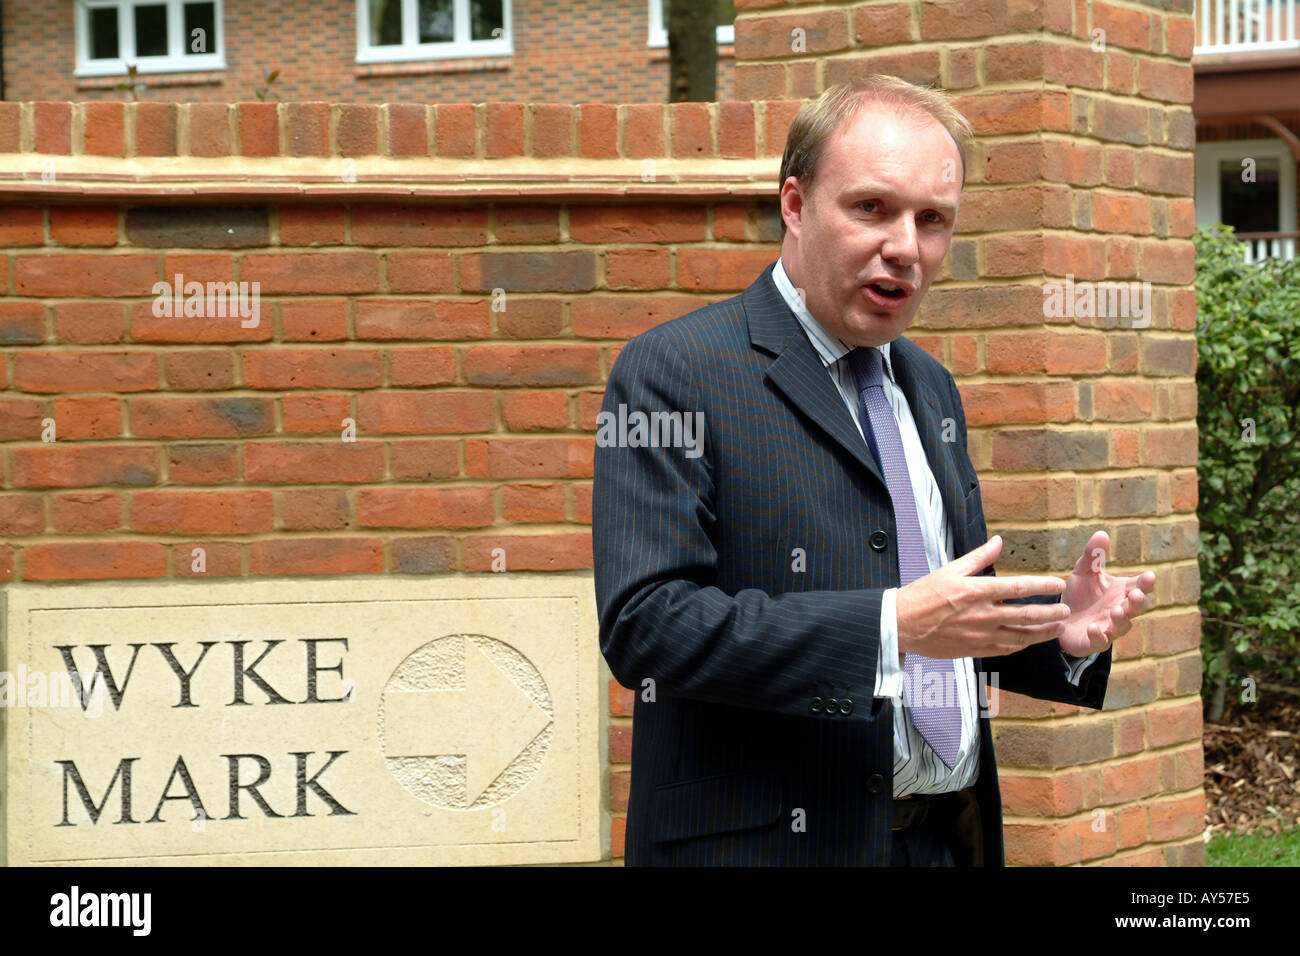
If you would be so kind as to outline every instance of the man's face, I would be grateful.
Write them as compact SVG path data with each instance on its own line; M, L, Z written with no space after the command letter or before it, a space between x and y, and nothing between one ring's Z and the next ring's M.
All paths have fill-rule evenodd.
M794 287L803 289L807 310L829 332L854 346L880 346L900 336L913 320L923 296L938 272L951 240L961 189L961 156L953 139L937 121L923 114L899 113L894 109L867 101L860 106L849 126L833 135L826 144L812 189L807 191L791 176L782 186L781 207L787 230L782 246L782 261ZM878 281L891 281L907 290L900 295L872 285Z

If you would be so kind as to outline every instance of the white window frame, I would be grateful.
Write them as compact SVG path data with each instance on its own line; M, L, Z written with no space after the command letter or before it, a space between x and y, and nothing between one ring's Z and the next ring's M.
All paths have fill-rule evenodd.
M423 43L414 42L397 45L375 46L370 45L369 0L357 0L357 47L356 62L360 64L402 62L492 56L510 56L514 53L512 35L512 0L502 0L503 35L497 38L482 40L470 40L469 0L453 0L454 38L451 42ZM417 0L401 0L403 16L403 37L418 37Z
M184 0L86 0L74 4L76 64L74 77L126 75L133 64L139 74L182 72L200 72L226 69L223 0L208 0L214 4L214 25L216 52L203 54L185 54L190 39L184 33L183 9ZM134 7L164 5L168 8L168 47L172 52L165 56L137 57L135 53ZM119 58L93 61L90 57L90 27L87 8L116 8L118 16Z
M1226 159L1277 159L1279 163L1279 232L1296 231L1296 168L1294 156L1286 143L1281 138L1241 140L1197 144L1194 149L1195 175L1195 216L1197 225L1211 225L1221 220L1221 197L1219 170L1222 161Z
M669 42L664 19L662 0L648 0L649 10L649 33L648 46L654 48L667 47ZM734 24L716 26L716 38L719 45L734 45Z

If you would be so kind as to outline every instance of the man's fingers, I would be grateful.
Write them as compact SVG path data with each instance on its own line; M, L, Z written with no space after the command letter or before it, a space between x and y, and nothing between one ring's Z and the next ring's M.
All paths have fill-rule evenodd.
M1002 604L998 606L999 613L998 624L1002 626L1015 626L1026 627L1063 622L1070 614L1070 608L1062 603L1046 604L1030 603L1032 604Z
M1006 624L998 625L1000 631L1005 631L1038 635L1049 634L1060 637L1064 632L1065 626L1065 621L1054 621L1032 625Z
M974 576L979 574L985 569L995 563L1001 551L1003 541L999 535L995 535L985 543L958 558L952 563L958 565L957 569L961 574Z
M1071 615L1072 609L1062 602L1055 603L999 604L1003 619L998 622L1003 631L1013 631L1024 635L1023 646L1064 637L1066 621ZM1059 579L1047 578L1060 585L1065 586Z
M1103 565L1110 553L1110 544L1109 535L1104 531L1099 530L1091 536L1075 566L1075 571L1082 574L1091 571L1099 556Z
M1008 648L1007 653L1013 653L1032 645L1060 639L1065 634L1063 622L1053 622L1034 626L1004 625L999 627L998 646Z
M990 652L982 655L986 657L993 656L1000 656L1015 653L1023 649L1023 645L1015 645L1000 644L993 645Z
M1062 579L1051 576L1024 575L1026 576L993 577L978 578L972 583L981 590L984 596L996 601L1040 595L1058 595L1064 592L1066 584Z
M1026 605L1002 605L999 609L1002 613L997 623L1000 631L1011 632L1023 636L1021 646L1061 637L1065 629L1065 621L1071 612L1067 606L1060 604L1028 604Z

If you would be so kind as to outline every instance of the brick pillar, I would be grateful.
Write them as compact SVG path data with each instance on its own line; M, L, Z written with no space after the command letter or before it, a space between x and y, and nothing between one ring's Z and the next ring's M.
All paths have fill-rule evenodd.
M735 43L737 95L743 98L801 98L865 72L882 72L951 90L979 136L949 257L908 336L942 359L958 380L970 427L970 454L980 475L988 525L1006 538L1001 573L1068 572L1094 529L1110 532L1112 574L1158 573L1154 606L1117 645L1103 712L1003 695L994 730L1001 776L1008 864L1200 865L1204 860L1197 546L1196 430L1192 71L1193 17L1166 4L992 0L861 4L826 2L809 11L788 0L738 0ZM1147 316L1047 314L1048 282L1067 292L1087 282L1151 283Z

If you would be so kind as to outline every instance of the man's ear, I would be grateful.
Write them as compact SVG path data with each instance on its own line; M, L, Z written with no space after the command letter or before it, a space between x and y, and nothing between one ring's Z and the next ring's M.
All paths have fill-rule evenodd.
M797 178L789 175L782 187L781 194L781 213L787 229L798 238L801 232L803 210L805 197L801 186Z

